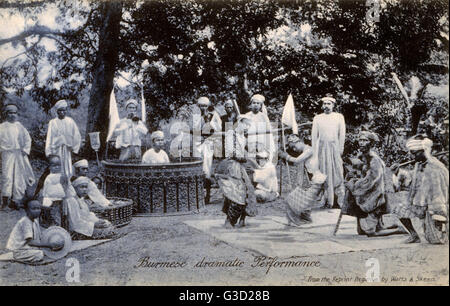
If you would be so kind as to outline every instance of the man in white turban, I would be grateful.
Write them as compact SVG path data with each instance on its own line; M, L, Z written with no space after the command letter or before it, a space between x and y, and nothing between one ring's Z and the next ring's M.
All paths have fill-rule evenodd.
M336 101L334 98L328 97L321 98L323 113L315 116L313 120L312 131L312 147L315 155L319 162L319 168L321 172L327 176L326 184L326 201L329 207L333 207L334 203L334 196L336 192L338 204L341 208L344 200L345 193L342 156L344 148L346 128L344 118L342 114L333 111Z
M269 162L273 163L273 158L276 152L276 148L274 140L272 133L272 129L271 124L264 106L265 98L262 94L256 94L251 97L249 108L251 110L244 115L252 121L252 125L248 131L249 135L248 139L249 147L248 149L251 154L253 153L256 154L257 148L261 148L269 153Z
M65 100L61 100L56 103L54 107L57 113L57 118L50 120L48 127L45 149L45 153L48 158L51 155L56 155L60 157L62 170L64 175L69 178L73 175L71 154L73 153L77 154L80 148L81 142L81 136L78 127L72 118L66 116L68 104Z
M6 121L0 124L0 149L2 160L2 200L1 209L6 209L12 200L17 207L21 206L21 202L25 194L27 188L35 183L35 177L27 156L30 154L31 140L29 133L21 123L17 121L18 109L16 105L9 104L5 106L4 111L6 115Z
M167 154L163 149L165 140L164 137L164 133L161 131L156 131L152 133L151 138L153 147L145 152L142 159L142 163L145 164L171 163Z
M202 157L203 161L203 171L205 174L205 186L206 192L205 199L205 203L209 203L210 197L210 191L212 183L211 179L214 150L214 141L210 136L216 131L220 131L222 126L220 117L216 111L212 108L210 100L206 97L200 97L197 101L197 105L200 110L200 113L194 113L192 119L193 143L194 157Z
M418 217L421 221L426 231L425 218L431 219L427 226L434 227L427 230L438 234L441 230L441 234L425 235L425 238L431 243L445 243L448 239L448 233L444 228L448 221L448 217L449 173L445 166L437 159L431 155L431 149L433 144L431 140L420 135L416 135L407 141L406 147L414 157L415 165L413 172L407 200L393 209L403 224L410 234L410 236L406 243L419 243L420 239L411 222L411 218ZM398 166L394 164L391 168L395 171Z
M127 102L125 107L127 112L127 117L120 120L120 121L115 128L114 133L117 136L115 144L116 148L121 150L119 160L124 161L130 159L141 159L141 137L147 134L148 130L144 123L139 118L136 114L137 108L137 102L132 99Z
M99 239L110 238L116 234L114 228L110 222L99 218L91 211L85 201L88 192L89 178L82 176L80 176L71 183L75 191L67 192L68 194L64 200L64 206L67 207L68 213L69 229L71 233L75 235L76 238L83 238L90 237L94 239Z
M74 170L74 177L71 179L74 180L80 177L86 177L88 184L87 196L89 200L90 208L92 209L94 208L100 210L110 206L110 202L101 192L98 188L96 184L89 178L87 176L89 169L89 165L87 159L83 159L73 164Z

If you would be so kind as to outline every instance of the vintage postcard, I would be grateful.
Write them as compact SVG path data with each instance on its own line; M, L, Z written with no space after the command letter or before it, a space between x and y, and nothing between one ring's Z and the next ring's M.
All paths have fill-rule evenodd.
M0 286L24 285L269 286L449 286L448 208L449 168L449 35L448 1L437 0L59 0L1 0L0 5L0 142L1 170L0 247ZM270 291L238 291L216 295L183 289L177 298L182 301L270 300Z

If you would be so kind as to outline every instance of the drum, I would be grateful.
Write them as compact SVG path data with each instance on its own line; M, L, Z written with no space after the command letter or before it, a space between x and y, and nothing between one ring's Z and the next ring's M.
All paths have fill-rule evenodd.
M151 164L125 163L117 161L103 161L106 192L107 197L115 197L131 199L134 203L137 214L150 214L154 215L163 214L173 214L191 212L197 211L204 206L204 176L202 158L183 158L181 162L176 162L164 164Z
M100 218L105 219L111 222L111 224L117 227L121 227L126 225L130 223L132 218L133 210L133 201L129 199L123 198L108 198L110 201L111 207L107 207L102 209L90 209Z

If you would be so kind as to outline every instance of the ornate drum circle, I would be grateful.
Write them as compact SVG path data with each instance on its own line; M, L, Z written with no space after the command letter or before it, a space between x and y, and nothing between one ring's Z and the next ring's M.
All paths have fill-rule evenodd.
M134 203L134 211L139 214L164 214L193 212L197 211L204 206L204 176L201 158L183 158L181 162L177 162L162 164L152 164L126 163L114 160L103 161L106 190L106 196L132 199Z

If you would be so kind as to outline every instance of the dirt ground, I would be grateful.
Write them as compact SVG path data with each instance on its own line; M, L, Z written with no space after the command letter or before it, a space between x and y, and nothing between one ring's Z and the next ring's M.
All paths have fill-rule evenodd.
M260 254L225 243L204 232L199 231L186 225L182 221L224 216L221 212L221 194L214 189L213 204L208 205L198 213L186 215L155 217L134 217L131 224L120 229L126 235L116 240L71 253L66 257L50 264L38 266L32 266L11 262L0 262L0 285L253 285L353 285L366 284L365 279L368 269L366 265L369 258L375 258L379 261L381 282L376 284L397 285L449 285L449 245L429 245L425 241L410 248L377 250L303 257L298 253L300 260L319 262L319 265L311 267L271 267L267 273L267 267L255 267L256 259ZM7 239L12 228L24 212L0 212L0 254L4 253ZM284 206L281 200L259 205L259 215L284 216ZM66 278L70 265L66 266L68 258L74 258L79 262L80 272L80 283L68 282ZM229 267L198 267L201 261L206 262L230 262ZM145 261L155 263L178 263L171 267L163 266L143 267ZM232 262L242 262L240 267L232 266Z

